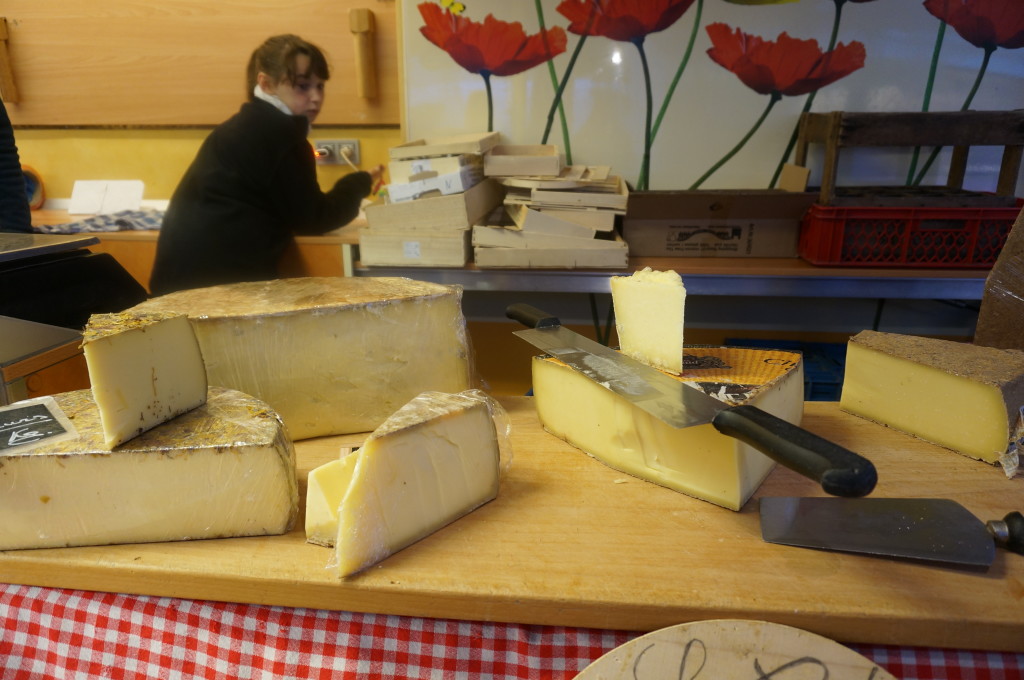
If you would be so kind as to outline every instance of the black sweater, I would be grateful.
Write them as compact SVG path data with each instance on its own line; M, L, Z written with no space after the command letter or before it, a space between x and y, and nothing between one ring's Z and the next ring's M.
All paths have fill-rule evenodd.
M0 232L32 232L31 217L26 183L13 133L13 129L4 104L0 101Z
M307 140L308 122L304 116L288 116L261 100L245 103L237 114L214 129L205 141L172 196L161 227L150 285L152 294L160 295L177 290L244 281L275 279L279 260L294 234L321 234L347 224L358 215L361 200L371 192L371 175L362 171L343 176L327 194L318 187L313 149Z

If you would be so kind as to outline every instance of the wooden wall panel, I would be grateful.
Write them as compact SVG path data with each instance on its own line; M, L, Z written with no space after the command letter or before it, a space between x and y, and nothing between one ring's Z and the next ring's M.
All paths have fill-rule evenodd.
M235 112L244 100L244 69L252 50L272 34L295 33L319 45L327 54L332 70L324 108L317 125L399 125L399 99L396 12L394 0L15 0L3 0L0 12L8 21L10 57L20 102L6 104L15 126L65 126L216 125ZM357 96L355 38L349 27L349 9L366 7L374 14L378 88L374 100Z

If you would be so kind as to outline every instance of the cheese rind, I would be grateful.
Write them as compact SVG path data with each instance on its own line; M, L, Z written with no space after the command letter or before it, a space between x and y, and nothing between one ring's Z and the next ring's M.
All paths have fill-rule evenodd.
M293 439L371 431L402 405L423 391L461 392L470 386L470 362L465 323L461 307L461 288L391 277L313 277L227 285L173 293L144 302L134 309L187 314L195 327L211 383L233 388L264 400L282 416Z
M676 429L566 365L549 357L535 357L532 364L534 400L542 427L610 467L645 480L733 510L739 510L774 467L774 461L747 444L718 432L711 423ZM730 405L751 404L797 425L803 414L803 364L799 353L726 347L686 348L687 365L680 380L701 388Z
M682 373L682 354L684 327L685 288L679 274L674 271L656 271L648 267L633 273L630 277L617 276L611 277L611 290L620 348L624 354L655 368L677 375Z
M138 312L91 315L83 334L83 351L89 374L92 393L102 421L106 447L112 448L162 423L203 404L207 396L207 378L200 347L186 316Z
M281 534L293 528L299 508L294 449L278 416L262 402L235 391L211 387L205 404L138 436L112 451L105 447L99 413L88 389L53 396L60 408L75 424L78 437L0 456L0 550L134 543Z
M342 473L339 477L347 483L337 510L334 565L341 577L355 574L436 531L496 497L499 481L500 448L489 400L480 392L449 394L430 392L413 399L373 432L357 452L348 478Z
M846 411L991 464L1002 464L1010 476L1015 472L1018 460L1017 445L1024 432L1021 410L1024 405L1024 351L994 348L940 339L863 330L849 340L840 407Z

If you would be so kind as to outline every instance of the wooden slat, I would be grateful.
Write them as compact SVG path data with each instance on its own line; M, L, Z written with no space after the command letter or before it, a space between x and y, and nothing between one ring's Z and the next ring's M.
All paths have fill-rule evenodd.
M216 125L235 112L246 97L244 71L251 52L268 36L293 32L320 46L327 55L333 71L319 125L397 125L400 119L395 2L373 2L376 30L374 42L378 97L369 99L356 96L356 58L348 22L348 9L366 5L370 0L293 0L285 3L266 0L106 0L100 3L89 0L5 0L3 7L11 31L11 55L18 68L21 102L7 108L15 126L83 125L110 126L159 125Z
M821 493L814 483L783 468L776 469L741 512L733 512L618 473L542 430L529 397L502 398L512 424L512 463L503 476L497 499L356 577L341 582L328 570L329 550L305 542L302 526L280 537L0 552L0 580L14 583L204 599L435 617L651 631L683 622L719 618L754 619L789 625L845 642L1024 651L1024 557L1000 551L988 572L966 571L865 556L793 548L765 543L760 536L757 498L765 496L813 496ZM808 402L804 427L872 459L880 474L875 496L953 498L984 520L999 517L1021 505L1024 478L1008 480L1001 470L839 411L835 403ZM310 469L338 456L341 447L360 443L360 434L302 441L297 446L301 490Z

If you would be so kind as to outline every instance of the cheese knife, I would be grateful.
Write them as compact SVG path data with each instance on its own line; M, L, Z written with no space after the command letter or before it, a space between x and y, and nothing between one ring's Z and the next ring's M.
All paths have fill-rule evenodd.
M941 563L953 566L987 567L994 561L996 546L1024 555L1024 515L1016 511L1008 513L1003 519L983 522L957 502L947 499L887 498L831 498L765 497L760 500L761 536L766 542L801 547Z
M836 444L751 405L730 406L677 379L563 327L558 318L527 304L517 303L507 307L506 316L529 327L514 334L671 426L679 429L710 423L721 433L747 443L779 463L819 483L824 490L831 495L853 497L866 495L872 491L877 481L877 472L869 460Z

